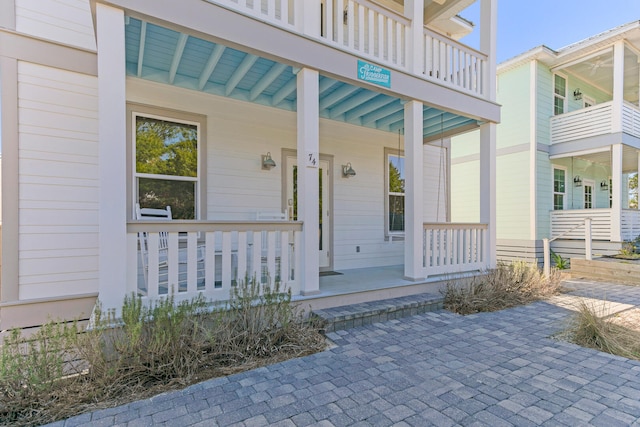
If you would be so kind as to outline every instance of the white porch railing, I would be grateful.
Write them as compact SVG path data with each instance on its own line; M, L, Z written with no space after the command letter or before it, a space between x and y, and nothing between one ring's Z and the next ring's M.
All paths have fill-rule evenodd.
M425 64L424 71L426 79L438 82L479 95L484 94L483 82L486 72L487 56L472 49L425 28L424 33L425 40L424 49Z
M621 238L627 241L636 239L640 234L640 210L634 209L623 209L621 219Z
M488 226L483 224L425 223L423 231L423 251L424 255L423 262L426 277L433 275L459 273L486 269L488 260L487 235Z
M152 299L172 292L177 299L189 299L200 294L213 301L228 300L231 288L247 278L255 278L261 282L272 284L276 281L296 294L300 292L297 274L301 260L299 254L302 223L297 222L175 221L143 221L129 223L127 227L128 237L128 291ZM163 238L167 240L165 245L160 244Z
M420 46L411 46L412 21L401 14L367 0L206 0L295 33L310 37L355 55L401 71L481 97L487 97L485 86L487 56L447 37L425 28L418 30L424 33ZM423 65L412 72L411 58L421 58Z
M613 129L621 127L624 132L640 138L640 109L634 105L625 101L622 107L622 123L615 127L613 110L614 108L613 100L605 103L599 104L593 106L557 116L551 117L551 142L552 144L612 133Z
M567 239L584 239L584 231L575 228L585 223L584 222L585 218L591 218L592 229L591 233L594 240L611 240L612 209L573 209L571 210L557 210L551 211L551 237L555 238L562 236Z
M630 134L637 137L640 137L640 109L634 105L625 101L623 104L622 115L622 126L623 132Z

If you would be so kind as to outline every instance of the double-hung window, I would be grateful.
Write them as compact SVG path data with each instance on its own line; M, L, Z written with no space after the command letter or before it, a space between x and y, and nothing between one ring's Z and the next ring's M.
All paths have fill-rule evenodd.
M396 150L391 150L387 149L385 152L385 175L386 219L386 235L403 234L405 229L405 180L404 153Z
M566 170L564 169L554 167L553 172L553 210L563 210L566 194Z
M566 112L567 86L566 78L558 74L554 74L554 115L558 115L562 114Z
M132 121L133 129L133 151L135 155L134 170L134 200L143 207L162 208L171 206L173 219L194 219L198 217L198 197L200 176L199 169L200 123L140 113L133 113Z

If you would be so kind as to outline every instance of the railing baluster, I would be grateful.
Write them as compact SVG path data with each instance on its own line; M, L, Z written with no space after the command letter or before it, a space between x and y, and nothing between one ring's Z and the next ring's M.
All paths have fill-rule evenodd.
M215 287L215 232L205 232L205 259L204 263L205 273L205 290L208 292L212 292Z
M343 0L336 0L336 7L335 14L333 18L337 32L337 36L335 42L342 46L345 44L344 35L344 5Z
M333 0L326 0L325 4L324 19L326 29L324 35L325 38L330 41L334 41L334 17Z
M253 278L255 278L258 283L262 283L261 279L262 277L261 271L262 261L262 245L261 232L253 231L253 263L252 267L253 271Z
M156 298L159 294L159 233L155 232L147 233L148 252L147 273L147 296L150 298Z
M187 280L185 292L194 293L197 291L197 280L198 258L197 236L197 232L187 232ZM180 291L178 289L176 292Z
M280 232L280 279L283 286L287 286L290 279L289 274L289 233L288 231Z
M168 269L167 292L169 294L179 292L179 255L178 246L179 244L177 232L170 232L167 237L168 239Z
M247 267L247 232L242 231L238 233L237 264L237 278L239 282L243 281L247 278L248 274Z
M230 289L232 272L231 271L231 232L223 232L222 235L222 285L223 289Z

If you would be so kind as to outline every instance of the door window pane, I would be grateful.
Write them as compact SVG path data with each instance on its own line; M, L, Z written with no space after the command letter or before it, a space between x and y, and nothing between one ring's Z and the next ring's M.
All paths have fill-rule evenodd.
M400 232L404 231L404 212L405 194L404 157L397 155L388 155L388 184L387 193L389 210L388 213L388 232Z

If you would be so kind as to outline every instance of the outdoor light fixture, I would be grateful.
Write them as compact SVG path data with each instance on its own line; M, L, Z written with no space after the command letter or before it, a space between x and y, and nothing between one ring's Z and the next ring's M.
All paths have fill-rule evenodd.
M575 186L577 187L581 187L582 185L582 178L578 175L576 175L573 180Z
M602 180L600 184L600 189L603 191L605 191L609 189L609 186L607 180Z
M581 100L583 96L580 90L580 88L576 88L573 93L574 100Z
M355 170L352 167L351 163L349 161L347 164L342 166L342 173L343 177L348 178L355 176L356 174Z
M275 167L276 167L276 163L275 162L272 158L270 152L267 152L267 154L261 156L262 162L261 162L263 171L264 170L270 170Z

